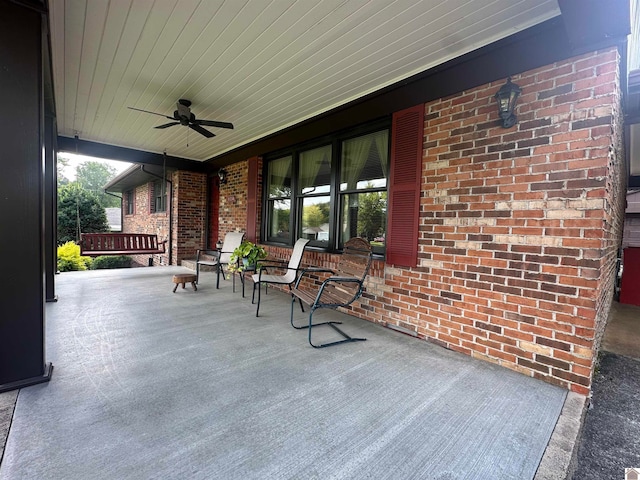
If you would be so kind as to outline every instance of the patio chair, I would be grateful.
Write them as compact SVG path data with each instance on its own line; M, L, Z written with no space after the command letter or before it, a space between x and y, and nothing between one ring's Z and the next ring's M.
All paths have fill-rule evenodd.
M305 248L309 241L308 239L301 238L296 241L288 263L284 261L278 262L271 261L265 262L261 262L261 266L258 273L252 275L253 287L252 303L255 303L255 298L256 286L258 291L258 297L256 311L256 317L258 317L261 297L261 285L265 284L265 293L268 284L287 285L290 291L292 285L297 279L299 268ZM275 268L286 269L286 273L279 275L265 273ZM304 312L302 302L299 303Z
M224 241L220 250L198 250L196 260L196 284L199 284L199 274L201 265L216 267L216 288L219 288L219 281L220 275L222 272L223 279L227 279L224 275L223 266L229 264L229 260L233 251L241 244L244 238L244 232L230 232L225 235Z
M368 273L372 257L371 246L367 240L355 236L345 243L342 255L335 269L325 269L313 267L303 269L291 291L292 298L291 309L291 325L297 329L308 329L308 342L315 348L321 348L348 342L365 341L365 338L355 338L350 336L337 327L341 322L331 321L313 324L313 314L316 309L323 308L337 309L339 307L347 307L361 296L365 279ZM314 344L312 340L312 329L321 325L328 325L345 338L341 340L320 344ZM310 306L309 320L308 325L296 326L293 319L294 305L296 298ZM323 280L316 274L329 273L332 274Z

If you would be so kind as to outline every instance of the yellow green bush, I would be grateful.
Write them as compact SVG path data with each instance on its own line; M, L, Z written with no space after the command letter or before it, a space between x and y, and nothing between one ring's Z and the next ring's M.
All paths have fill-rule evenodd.
M57 248L57 269L61 272L71 271L86 270L91 267L92 260L89 256L80 256L80 246L72 241L70 241L65 243Z

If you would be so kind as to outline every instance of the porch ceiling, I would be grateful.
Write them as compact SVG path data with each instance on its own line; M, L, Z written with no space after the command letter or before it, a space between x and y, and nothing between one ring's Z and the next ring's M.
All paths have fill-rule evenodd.
M169 155L203 161L300 122L560 14L557 0L451 0L447 2L432 0L372 0L274 1L252 0L216 1L182 0L89 2L85 0L49 0L54 87L59 135L152 152L166 151ZM172 116L178 98L190 99L195 117L234 123L235 130L208 127L217 137L208 139L181 125L158 131L152 127L169 122L161 117L129 110L129 106Z

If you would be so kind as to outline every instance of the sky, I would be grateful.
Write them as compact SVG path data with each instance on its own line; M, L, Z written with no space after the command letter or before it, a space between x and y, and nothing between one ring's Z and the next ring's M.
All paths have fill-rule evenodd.
M114 160L108 160L101 158L92 157L70 153L65 152L57 154L61 158L65 158L69 160L69 165L62 169L62 174L68 179L72 181L75 180L76 169L82 162L93 161L103 163L111 166L116 170L116 174L118 174L130 167L132 164L125 162Z

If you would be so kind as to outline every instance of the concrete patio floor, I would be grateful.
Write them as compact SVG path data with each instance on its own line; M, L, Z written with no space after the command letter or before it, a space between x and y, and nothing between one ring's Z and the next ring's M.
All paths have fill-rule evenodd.
M339 317L348 332L369 340L318 350L309 347L305 333L289 326L289 296L272 290L263 300L260 319L255 317L255 306L227 281L216 291L214 274L202 274L197 293L188 286L172 294L171 274L188 272L179 266L146 268L63 273L55 277L59 302L47 305L47 360L55 365L52 381L20 390L0 470L0 479L175 478L265 479L270 478L516 479L563 478L548 456L540 463L568 394L562 389L337 312L322 311L313 318ZM296 307L296 318L302 323L307 317Z

